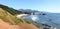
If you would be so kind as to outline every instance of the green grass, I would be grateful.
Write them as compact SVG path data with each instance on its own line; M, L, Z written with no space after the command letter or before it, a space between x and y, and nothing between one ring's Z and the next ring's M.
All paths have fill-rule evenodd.
M16 15L22 13L22 12L10 7L0 4L0 8L1 8L6 11L13 15Z
M30 24L30 22L26 20L21 18L21 19L18 18L11 14L7 11L4 10L0 8L0 19L2 19L2 20L11 24L15 24L26 23Z
M11 24L15 24L26 23L30 23L30 22L26 20L21 18L21 19L18 18L14 15L22 13L22 12L16 10L7 6L3 5L0 4L0 19L2 19L2 20Z

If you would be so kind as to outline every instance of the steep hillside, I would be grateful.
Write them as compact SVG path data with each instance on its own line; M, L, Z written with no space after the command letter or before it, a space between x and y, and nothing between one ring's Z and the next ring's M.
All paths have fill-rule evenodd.
M20 18L18 18L15 16L14 15L22 13L20 11L19 13L15 11L14 13L14 10L8 9L9 8L2 6L4 7L0 7L0 29L40 29L38 28L34 25L28 21L24 19Z
M16 15L22 13L21 11L18 11L14 9L7 6L3 5L0 4L0 18L4 20L6 22L10 23L11 24L15 24L28 22L29 23L28 21L21 19L18 18L13 15Z
M0 9L0 17L3 21L13 24L17 24L21 22L23 22L23 20L21 19L19 19L9 13L10 12L4 11L1 7Z
M0 8L2 8L4 10L9 12L10 14L15 15L22 13L21 11L17 11L17 10L7 6L0 4Z

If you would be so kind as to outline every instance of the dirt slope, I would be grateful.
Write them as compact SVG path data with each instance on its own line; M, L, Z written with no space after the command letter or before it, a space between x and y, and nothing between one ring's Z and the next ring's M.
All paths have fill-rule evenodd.
M16 25L9 25L9 24L5 22L0 19L0 29L20 29L20 26Z
M40 29L38 28L32 24L24 24L24 23L17 25L9 25L9 24L5 22L0 19L0 29Z
M25 29L40 29L35 26L36 25L30 24L20 24L21 27Z

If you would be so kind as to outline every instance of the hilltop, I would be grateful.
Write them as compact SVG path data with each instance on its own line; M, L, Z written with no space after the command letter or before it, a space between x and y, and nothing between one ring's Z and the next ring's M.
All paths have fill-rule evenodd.
M37 27L30 22L26 20L21 18L17 18L15 15L23 13L20 11L18 11L14 9L7 6L3 5L0 4L0 29L38 29ZM32 27L33 25L33 28ZM16 28L14 28L14 27L15 27Z

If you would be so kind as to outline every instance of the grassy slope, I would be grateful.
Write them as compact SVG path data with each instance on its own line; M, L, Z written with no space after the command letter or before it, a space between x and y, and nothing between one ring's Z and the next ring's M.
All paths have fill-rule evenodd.
M6 11L7 11L11 14L14 15L22 13L22 12L12 8L4 5L0 4L0 8L1 8Z
M19 23L19 19L18 19L9 13L0 8L0 18L3 20L12 24L16 24Z
M14 15L22 13L21 11L18 11L14 9L4 5L0 4L0 18L4 20L5 22L9 22L10 24L14 24L25 23L30 23L28 21L21 19L18 18L14 16Z
M22 18L20 19L14 16L15 14L20 14L17 11L15 11L15 9L11 9L9 7L6 6L6 7L4 6L2 7L2 6L0 7L0 19L2 19L4 21L10 24L20 24L20 23L26 24L27 23L27 24L30 24L30 22L27 21L28 20L22 19ZM28 28L26 27L26 28ZM20 12L21 13L21 12ZM29 25L28 25L29 26ZM29 28L30 28L30 27Z

